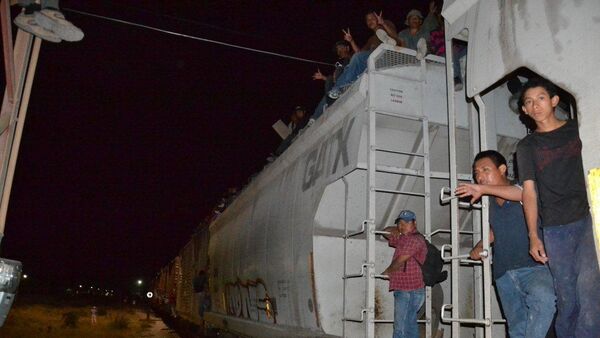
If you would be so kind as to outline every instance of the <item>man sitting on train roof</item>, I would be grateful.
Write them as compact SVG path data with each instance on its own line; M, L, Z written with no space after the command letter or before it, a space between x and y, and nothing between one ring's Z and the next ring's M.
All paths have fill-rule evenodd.
M494 245L493 268L493 277L507 323L510 337L544 338L551 326L556 308L556 300L553 279L548 266L536 262L529 254L529 245L526 222L522 206L519 202L523 189L510 183L507 177L507 161L498 151L488 150L479 153L474 159L473 172L477 184L460 184L455 193L459 197L473 196L472 203L484 194L493 196L489 203L490 214L489 218L491 227L488 241ZM483 244L480 240L470 253L471 259L482 260Z
M274 153L275 156L280 156L292 143L295 138L299 133L300 130L305 127L307 123L306 116L306 109L302 106L296 106L293 112L290 117L290 122L288 125L288 127L291 131L290 135L285 139L281 143Z
M69 21L65 19L64 15L59 9L59 0L42 0L39 5L33 0L18 0L19 5L23 7L23 10L14 20L15 25L21 29L38 37L46 41L58 43L63 40L73 42L82 40L84 36L83 32Z
M409 210L402 210L395 221L396 225L383 229L391 234L383 236L388 240L389 245L395 248L392 262L382 274L389 276L389 289L394 292L394 325L393 338L410 337L419 337L419 333L417 321L417 314L424 302L425 296L425 285L420 265L424 264L427 253L427 248L424 237L416 229L416 214Z
M334 50L338 58L337 62L335 64L335 70L332 75L324 76L319 69L313 75L313 80L323 80L325 83L325 93L316 108L308 123L309 126L322 115L327 103L327 94L332 88L338 79L344 71L345 68L348 64L353 53L350 43L345 40L340 40L334 45Z
M429 5L429 12L424 21L420 11L416 9L411 10L407 15L405 24L409 27L398 33L398 38L403 42L403 46L410 49L417 50L418 41L422 38L426 41L429 41L430 37L430 32L438 28L439 24L436 18L437 5L436 5L435 1L431 1Z
M333 100L337 99L341 94L345 88L353 82L363 73L367 66L367 60L372 51L382 43L381 39L385 39L387 43L402 45L402 41L397 38L397 31L395 26L391 21L383 19L382 12L377 13L373 11L366 14L365 18L367 27L372 30L374 34L368 39L366 44L361 49L354 40L349 29L341 31L344 33L344 39L350 43L355 54L351 58L349 63L342 74L337 80L334 86L328 93L328 97Z

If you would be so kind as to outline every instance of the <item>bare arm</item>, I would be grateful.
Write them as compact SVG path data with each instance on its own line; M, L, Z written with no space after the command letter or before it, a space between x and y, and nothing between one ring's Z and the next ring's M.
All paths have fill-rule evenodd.
M342 29L342 31L344 34L344 40L345 40L351 44L352 50L355 52L353 53L358 53L360 50L359 46L356 43L353 39L353 38L350 32L350 31L349 27L347 30Z
M528 230L530 246L530 255L537 261L544 264L548 261L543 243L538 235L537 223L538 219L537 193L535 189L535 182L532 180L528 180L523 183L523 191L522 195L523 207Z
M486 185L466 183L460 183L455 192L456 196L461 197L472 196L471 203L473 203L479 199L480 199L482 195L490 195L513 201L522 201L522 189L517 186L511 185Z
M481 253L483 250L483 244L482 240L480 240L471 251L470 254L470 258L474 260L481 260ZM492 229L490 229L489 236L489 242L490 244L494 242L494 235Z
M401 235L400 231L399 231L397 226L391 226L383 229L383 231L391 232L390 233L389 235L385 234L382 236L387 240L388 240L392 237L396 238Z

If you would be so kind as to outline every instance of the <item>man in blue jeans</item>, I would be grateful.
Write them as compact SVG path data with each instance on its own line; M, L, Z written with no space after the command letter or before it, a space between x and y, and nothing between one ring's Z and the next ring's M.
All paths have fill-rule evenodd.
M581 152L582 143L579 137L577 120L561 121L555 115L555 109L560 100L556 87L549 81L539 78L532 78L523 87L520 102L521 111L535 123L535 130L519 142L517 149L517 155L520 181L523 185L522 199L529 233L530 253L537 262L548 263L553 276L557 295L557 307L556 332L559 337L596 338L600 336L600 274L586 189ZM544 243L538 235L538 215L541 219Z
M350 43L354 53L350 60L349 64L345 68L341 76L337 79L335 84L328 94L329 98L335 100L339 97L346 87L353 83L367 68L367 61L372 51L376 49L382 42L375 33L379 30L383 30L388 37L395 41L398 45L402 46L402 42L397 37L397 33L395 25L390 20L384 20L381 13L370 12L365 16L366 24L374 33L367 41L367 43L360 49L351 34L350 29L342 30L344 34L344 39Z
M458 197L472 196L472 203L483 195L491 195L496 197L490 199L490 221L491 227L489 240L493 245L493 276L507 323L510 337L544 338L550 328L556 308L556 299L552 277L548 267L535 261L528 253L529 245L527 237L527 228L522 206L518 202L521 198L521 188L511 184L506 176L507 170L506 160L498 151L488 150L479 153L474 159L473 172L477 184L460 184L456 191ZM470 253L470 257L475 260L480 260L483 247L480 240Z
M385 229L390 234L384 236L395 250L391 265L382 273L389 276L389 289L394 292L394 329L393 338L419 338L419 333L417 319L417 314L425 299L425 288L420 265L424 263L427 253L427 248L424 237L416 230L416 215L411 210L402 210L395 222L396 226L392 226Z

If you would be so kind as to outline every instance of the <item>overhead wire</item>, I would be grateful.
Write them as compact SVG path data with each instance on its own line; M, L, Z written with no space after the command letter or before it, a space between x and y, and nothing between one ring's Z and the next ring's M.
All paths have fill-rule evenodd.
M87 12L83 11L66 8L61 8L61 10L97 18L128 25L172 35L195 40L219 45L239 49L257 53L269 55L294 60L304 62L333 66L335 64L305 58L297 57L285 54L259 49L239 45L200 37L159 28L147 25L124 20Z

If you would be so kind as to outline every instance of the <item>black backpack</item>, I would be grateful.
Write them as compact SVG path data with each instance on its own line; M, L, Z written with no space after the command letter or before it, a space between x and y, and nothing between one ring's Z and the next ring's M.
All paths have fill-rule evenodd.
M427 248L427 252L425 260L422 265L418 260L414 259L419 265L421 269L423 280L426 286L433 286L446 280L448 276L447 271L442 271L443 267L443 261L441 257L441 251L437 247L432 244L423 236L419 234L425 242ZM406 264L405 262L404 270L406 270Z

